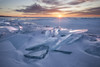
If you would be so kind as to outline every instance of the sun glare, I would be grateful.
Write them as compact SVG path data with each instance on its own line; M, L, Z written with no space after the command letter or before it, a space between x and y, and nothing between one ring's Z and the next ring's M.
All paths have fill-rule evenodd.
M57 16L60 18L63 16L61 14Z
M62 15L58 15L58 17L62 17Z

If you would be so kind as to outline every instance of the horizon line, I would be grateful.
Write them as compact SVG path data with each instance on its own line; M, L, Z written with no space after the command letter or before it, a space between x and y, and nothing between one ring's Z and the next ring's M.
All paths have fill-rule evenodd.
M32 17L29 17L29 16L5 16L5 15L0 15L0 17L26 17L26 18L29 17L29 18L35 18L35 16ZM79 17L79 18L100 18L100 16L88 16L88 17L86 17L84 16L82 17L80 16L80 17L79 16L76 16L77 19ZM58 18L58 17L53 17L52 15L51 18ZM64 17L61 18L67 18L65 15ZM41 16L43 17L46 18L46 16ZM68 18L71 18L71 17L68 17ZM75 17L72 17L72 18L75 18ZM47 17L48 18L48 16ZM39 18L37 17L37 18Z

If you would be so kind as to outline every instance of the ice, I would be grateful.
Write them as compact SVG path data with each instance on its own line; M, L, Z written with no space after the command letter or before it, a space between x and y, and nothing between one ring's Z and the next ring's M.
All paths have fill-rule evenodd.
M45 33L45 34L46 37L50 37L51 35L51 31L49 30L48 29Z
M52 50L55 52L59 52L65 54L71 54L73 52L68 51L56 50Z
M83 33L89 31L86 29L78 29L76 30L71 30L68 32L75 33Z
M60 40L58 40L58 41L51 49L55 50L56 49L59 47L61 47L59 46L64 44L62 43L66 43L63 41L70 40L68 38L73 34L69 34L67 35L63 38Z
M90 53L88 54L94 55L100 57L100 43L94 43L86 49L85 48L85 52Z
M28 48L25 50L30 51L29 53L24 55L25 57L33 59L43 59L47 54L49 50L49 47L44 45L39 45L34 47Z
M59 40L58 41L51 49L56 49L63 45L65 42L66 44L67 45L74 43L82 37L82 35L80 34L74 35L76 34L70 34L66 35L65 37L63 37Z
M0 40L2 40L4 38L8 37L11 33L8 29L4 28L0 28Z
M9 30L9 32L13 32L19 30L17 28L10 26L1 26L0 28L5 28Z
M0 17L0 67L100 67L100 28L99 30L100 24L100 18L62 18L60 22L60 28L57 26L59 26L58 19L56 18L44 18L38 17L40 18L31 18L13 17Z
M3 40L5 41L1 41L0 44L0 67L21 67L19 66L24 67L29 67L27 66L32 67L34 66L37 67L39 66L36 64L34 64L30 65L32 64L28 64L23 60L24 58L22 51L19 50L14 47L12 43L8 40Z
M35 53L37 53L37 51L43 52L41 50L45 49L46 51L45 53L42 54L44 58L44 55L46 55L49 49L50 51L54 51L54 52L61 52L62 53L70 54L71 52L68 52L68 51L61 51L61 50L57 50L57 48L58 48L63 45L65 42L67 45L72 43L74 42L77 40L81 37L81 35L78 36L75 36L73 37L72 34L67 35L61 39L55 38L55 39L52 37L48 39L49 39L40 45L28 48L25 50L32 51L32 52L30 52L27 55L24 55L25 57L28 57L28 58L36 58L37 56L36 57L34 55L37 55ZM48 48L46 48L46 45ZM31 54L34 54L33 56ZM41 55L38 58L41 57ZM41 53L38 53L41 54ZM36 52L34 53L34 52ZM53 39L54 39L54 40ZM46 48L46 49L45 48ZM47 49L47 50L46 50Z
M58 29L60 28L55 28L54 26L52 34L54 35L52 36L57 36L58 35L60 30Z

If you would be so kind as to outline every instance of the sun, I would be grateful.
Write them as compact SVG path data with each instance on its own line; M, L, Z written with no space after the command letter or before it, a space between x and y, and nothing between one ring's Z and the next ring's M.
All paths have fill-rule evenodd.
M57 16L60 18L63 16L60 14Z

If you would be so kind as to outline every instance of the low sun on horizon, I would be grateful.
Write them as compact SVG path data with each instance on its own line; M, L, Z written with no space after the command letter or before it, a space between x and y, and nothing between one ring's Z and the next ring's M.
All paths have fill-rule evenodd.
M60 14L57 16L60 18L64 17Z

